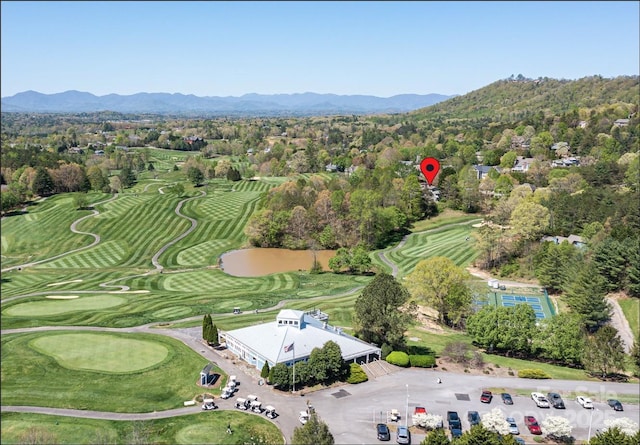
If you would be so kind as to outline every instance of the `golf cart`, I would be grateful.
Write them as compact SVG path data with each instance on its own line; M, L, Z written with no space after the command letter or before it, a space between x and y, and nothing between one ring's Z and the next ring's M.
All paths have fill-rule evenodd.
M205 398L203 401L202 410L211 410L216 409L216 406L214 402L214 399L210 398Z
M244 398L237 398L235 405L236 408L243 410L247 410L249 406L249 401Z
M310 417L307 411L300 411L299 420L303 425L306 424Z
M269 419L273 419L278 416L274 407L270 405L267 405L265 408L265 414Z
M227 399L231 397L234 391L231 387L227 386L223 388L223 389L220 397L223 399Z
M231 375L227 384L227 386L234 388L238 385L237 379L235 375Z
M398 410L396 409L392 409L389 415L389 420L393 422L398 422L400 418L400 414Z
M251 410L254 412L258 413L262 413L263 410L261 405L263 404L259 401L255 400L253 400L250 405Z

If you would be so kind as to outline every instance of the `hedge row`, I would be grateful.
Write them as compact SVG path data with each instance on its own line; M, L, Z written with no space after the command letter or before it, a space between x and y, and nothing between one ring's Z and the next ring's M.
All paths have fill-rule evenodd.
M523 369L518 371L518 377L522 378L543 379L550 379L551 377L542 370L540 369Z

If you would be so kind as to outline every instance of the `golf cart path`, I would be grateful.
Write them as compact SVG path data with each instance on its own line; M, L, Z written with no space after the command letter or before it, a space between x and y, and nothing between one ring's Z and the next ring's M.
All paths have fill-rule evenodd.
M85 250L95 246L100 243L100 236L90 232L83 232L76 229L77 225L86 219L97 216L100 212L92 208L92 213L76 220L71 224L70 229L73 233L84 235L88 235L94 238L93 242L90 244L77 249L74 249L52 257L37 261L14 266L1 270L0 272L5 272L33 266L39 264L51 261L79 251ZM115 195L106 200L93 204L94 207L114 200L119 196L116 193Z

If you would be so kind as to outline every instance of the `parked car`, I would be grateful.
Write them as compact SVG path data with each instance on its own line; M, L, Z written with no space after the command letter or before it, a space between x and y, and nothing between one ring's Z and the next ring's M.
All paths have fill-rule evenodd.
M511 405L513 405L513 400L510 394L508 393L501 393L501 397L504 404Z
M522 445L526 445L526 442L520 437L516 437L515 439L517 444Z
M592 409L594 408L593 403L589 397L582 396L578 396L577 395L576 400L583 408L588 409Z
M383 441L389 441L390 439L390 431L387 425L383 423L379 423L378 425L377 423L377 436L378 440Z
M539 408L549 408L550 406L549 402L543 394L538 392L532 392L531 395L532 400L534 401Z
M486 391L482 391L481 398L480 396L480 401L483 403L491 403L493 395L492 397L492 391L488 391L484 390Z
M450 430L454 428L461 429L462 425L461 424L461 420L457 412L455 411L447 411L447 418L448 426Z
M623 407L621 403L621 402L616 399L608 399L607 401L608 405L614 409L616 411L623 411Z
M397 434L396 441L399 444L403 445L407 445L411 444L411 435L409 430L408 427L404 426L399 426L397 430Z
M462 429L458 428L453 428L450 430L452 438L457 438L461 437L463 433Z
M509 428L510 434L515 435L519 435L520 433L517 425L514 418L512 417L507 417L506 420L509 424Z
M468 411L467 417L469 422L471 426L477 425L480 423L481 419L479 413L476 411Z
M537 435L541 435L542 433L541 428L534 416L525 416L524 419L525 424L529 430L531 434Z
M563 401L561 397L558 393L553 392L549 392L547 395L549 401L552 406L557 409L565 409L565 406Z

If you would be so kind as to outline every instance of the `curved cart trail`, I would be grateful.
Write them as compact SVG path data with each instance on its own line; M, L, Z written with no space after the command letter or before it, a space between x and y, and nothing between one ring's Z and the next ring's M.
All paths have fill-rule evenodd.
M78 219L71 224L70 229L73 233L92 236L95 240L90 244L77 249L71 250L55 256L41 260L14 266L0 270L1 272L5 272L33 266L39 264L45 263L65 256L74 253L96 246L100 241L100 236L90 232L83 232L76 229L77 225L86 219L94 217L100 214L100 212L92 208L92 213ZM114 194L112 197L104 201L93 204L94 207L117 199L118 194Z

